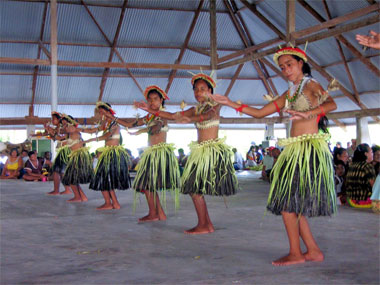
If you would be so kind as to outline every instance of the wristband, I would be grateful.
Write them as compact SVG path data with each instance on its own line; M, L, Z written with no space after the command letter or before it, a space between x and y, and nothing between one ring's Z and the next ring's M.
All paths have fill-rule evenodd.
M154 114L155 117L159 117L159 111L155 113Z
M320 110L321 108L321 112L322 113L318 114L317 119L317 123L319 123L320 119L325 116L325 114L324 110L322 106L319 106Z
M235 109L237 111L235 112L240 112L241 113L244 108L248 107L249 106L245 104L241 104L241 106Z
M279 109L278 105L276 101L273 101L274 104L278 113L280 113L280 107Z

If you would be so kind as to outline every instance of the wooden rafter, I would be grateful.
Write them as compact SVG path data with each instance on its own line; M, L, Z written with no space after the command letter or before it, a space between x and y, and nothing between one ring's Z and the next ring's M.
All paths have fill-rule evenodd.
M128 2L128 0L124 0L119 19L111 49L110 54L108 60L108 62L112 62L112 61L115 51L121 28L125 14L126 7ZM103 73L103 76L101 81L100 90L98 101L102 101L103 93L104 95L104 90L106 83L110 70L110 68L106 68Z
M195 12L192 22L190 26L183 45L182 46L179 54L177 59L174 63L179 64L182 60L183 56L185 52L188 47L189 42L194 29L200 13L202 6L203 8L204 0L200 0L197 10ZM172 69L170 73L165 91L167 94L176 75L177 71L176 69ZM206 54L209 55L209 53Z
M349 80L355 97L358 103L359 102L360 104L360 98L355 84L353 79L352 74L346 60L342 47L340 42L335 37L336 44L337 44L340 55L343 61L344 66ZM329 19L333 18L331 16L330 10L326 1L327 0L323 0L323 4L327 15Z
M224 0L224 3L229 12L230 17L242 41L246 48L255 44L251 41L250 43L250 40L247 35L248 34L246 30L244 30L244 28L241 23L236 16L236 7L233 6L233 3L230 3L226 0ZM272 90L264 74L256 60L255 59L252 63L262 81L263 84L268 93L272 93Z
M98 23L95 18L91 12L88 8L86 3L82 0L80 1L90 16L93 20L95 24L98 28L101 33L108 44L109 45L107 46L112 48L113 45L107 36L103 31L101 27ZM130 76L134 82L141 92L142 94L143 92L143 90L130 70L129 67L123 67L126 68L127 72ZM114 49L113 47L113 50L114 52L122 63L125 64L125 62L123 58L120 54L116 48L116 44Z
M295 44L293 36L292 38L292 33L294 32L296 28L295 18L296 13L295 0L289 0L287 1L286 2L286 36L287 42L291 43L294 47Z
M29 107L29 116L33 116L34 114L34 106L35 96L37 81L38 73L39 69L39 65L35 65L33 73L32 90L32 96L31 103ZM48 3L46 0L44 7L44 9L42 18L42 22L40 32L39 39L40 43L43 39L43 36L45 28L46 19L47 15ZM37 53L37 59L40 59L42 47L41 48L40 44ZM51 57L49 57L49 60L51 60Z
M361 52L356 49L343 35L338 34L337 36L338 40L346 46L368 69L372 71L375 75L380 76L380 71L371 61L361 54ZM313 16L321 23L326 22L326 19L322 16L305 1L303 0L298 0L299 3ZM379 19L378 15L371 17L371 19L375 21L375 23L379 21Z
M230 92L232 89L232 88L236 81L244 65L245 64L240 64L242 65L239 65L233 76L227 89L224 95L224 96L228 97Z
M217 69L217 61L218 57L217 52L217 37L216 16L216 0L210 0L209 3L210 9L209 14L210 12L210 48L211 58L210 63L212 71Z

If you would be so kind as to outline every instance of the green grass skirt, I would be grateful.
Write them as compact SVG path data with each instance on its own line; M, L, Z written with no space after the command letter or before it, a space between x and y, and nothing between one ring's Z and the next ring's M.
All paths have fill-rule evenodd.
M174 195L175 206L176 210L179 206L179 200L180 178L178 160L174 153L174 148L173 144L162 143L146 148L137 166L137 172L133 182L133 188L138 192L150 191L155 193L160 190L160 197L164 204L164 208L166 205L166 191L170 191L172 195Z
M101 153L96 166L95 171L95 175L89 187L94 190L99 191L116 190L114 189L122 190L129 189L131 184L130 181L128 166L128 163L130 159L128 154L124 148L120 146L106 146L98 149Z
M225 139L216 139L202 142L201 143L193 142L189 145L190 149L190 155L186 163L182 178L182 182L181 193L186 194L194 194L220 196L227 196L235 194L238 188L238 183L232 161L233 152L231 150L229 146L224 143Z
M283 211L288 212L292 212L310 217L319 216L329 216L336 213L336 196L334 186L332 156L326 142L329 138L329 134L309 134L283 140L279 142L279 146L285 146L285 148L279 157L272 170L272 181L268 200L267 207L273 214L280 215Z
M86 184L90 182L93 177L94 171L93 173L92 159L87 147L82 147L82 148L72 151L69 157L69 161L63 177L61 182L65 185L71 185Z
M71 150L69 147L65 146L60 148L59 148L53 163L52 168L52 172L55 172L60 173L64 172L67 164L69 160L69 156L71 152Z

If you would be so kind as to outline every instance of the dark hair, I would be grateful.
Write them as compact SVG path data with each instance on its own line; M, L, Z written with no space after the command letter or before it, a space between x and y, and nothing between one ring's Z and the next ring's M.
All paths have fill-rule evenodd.
M25 152L27 153L29 152L25 149L22 149L21 153Z
M380 150L380 146L378 145L373 145L372 148L373 153L374 153Z
M336 160L338 161L334 162L335 166L341 165L345 167L344 168L346 167L345 163L341 160Z
M308 63L307 63L301 58L295 55L291 55L292 57L298 61L302 61L303 62L302 69L303 74L307 75L311 77L312 77L311 73L311 69Z
M153 89L149 91L147 95L147 98L149 98L149 95L153 93L158 94L158 95L162 100L163 98L162 106L164 106L165 102L165 100L161 93L154 89Z
M14 150L15 151L16 151L18 157L19 153L17 148L12 148L10 151L10 156Z
M28 154L29 157L34 154L35 154L35 151L29 151Z
M344 148L339 148L335 147L334 150L333 156L334 162L336 165L338 161L342 161L338 159L338 155L340 156L346 151L348 151Z
M61 118L61 116L59 114L55 113L54 114L53 112L52 117L56 117L59 121Z
M211 90L211 93L212 95L214 91L212 85L208 82L205 80L201 78L199 78L195 80L193 86L193 91L195 88L195 86L197 82L201 80L205 82L207 84L208 88L212 89Z
M105 102L104 103L110 108L105 107L107 106L101 105L97 108L101 109L100 108L105 110L109 112L110 112L111 107L112 108L110 104Z
M370 148L368 144L364 143L357 146L355 151L354 154L352 161L355 162L362 162L367 160L367 155L366 157L365 153L369 152Z

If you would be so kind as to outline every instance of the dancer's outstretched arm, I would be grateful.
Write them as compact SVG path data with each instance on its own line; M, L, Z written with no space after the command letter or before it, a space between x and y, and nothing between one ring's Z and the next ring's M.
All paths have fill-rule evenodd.
M281 97L269 103L262 108L260 109L248 106L244 104L240 104L232 101L227 97L219 94L209 95L214 101L222 105L224 105L232 108L239 112L249 115L256 118L262 118L271 114L278 112L285 107L285 99L286 93L285 93L281 95Z

